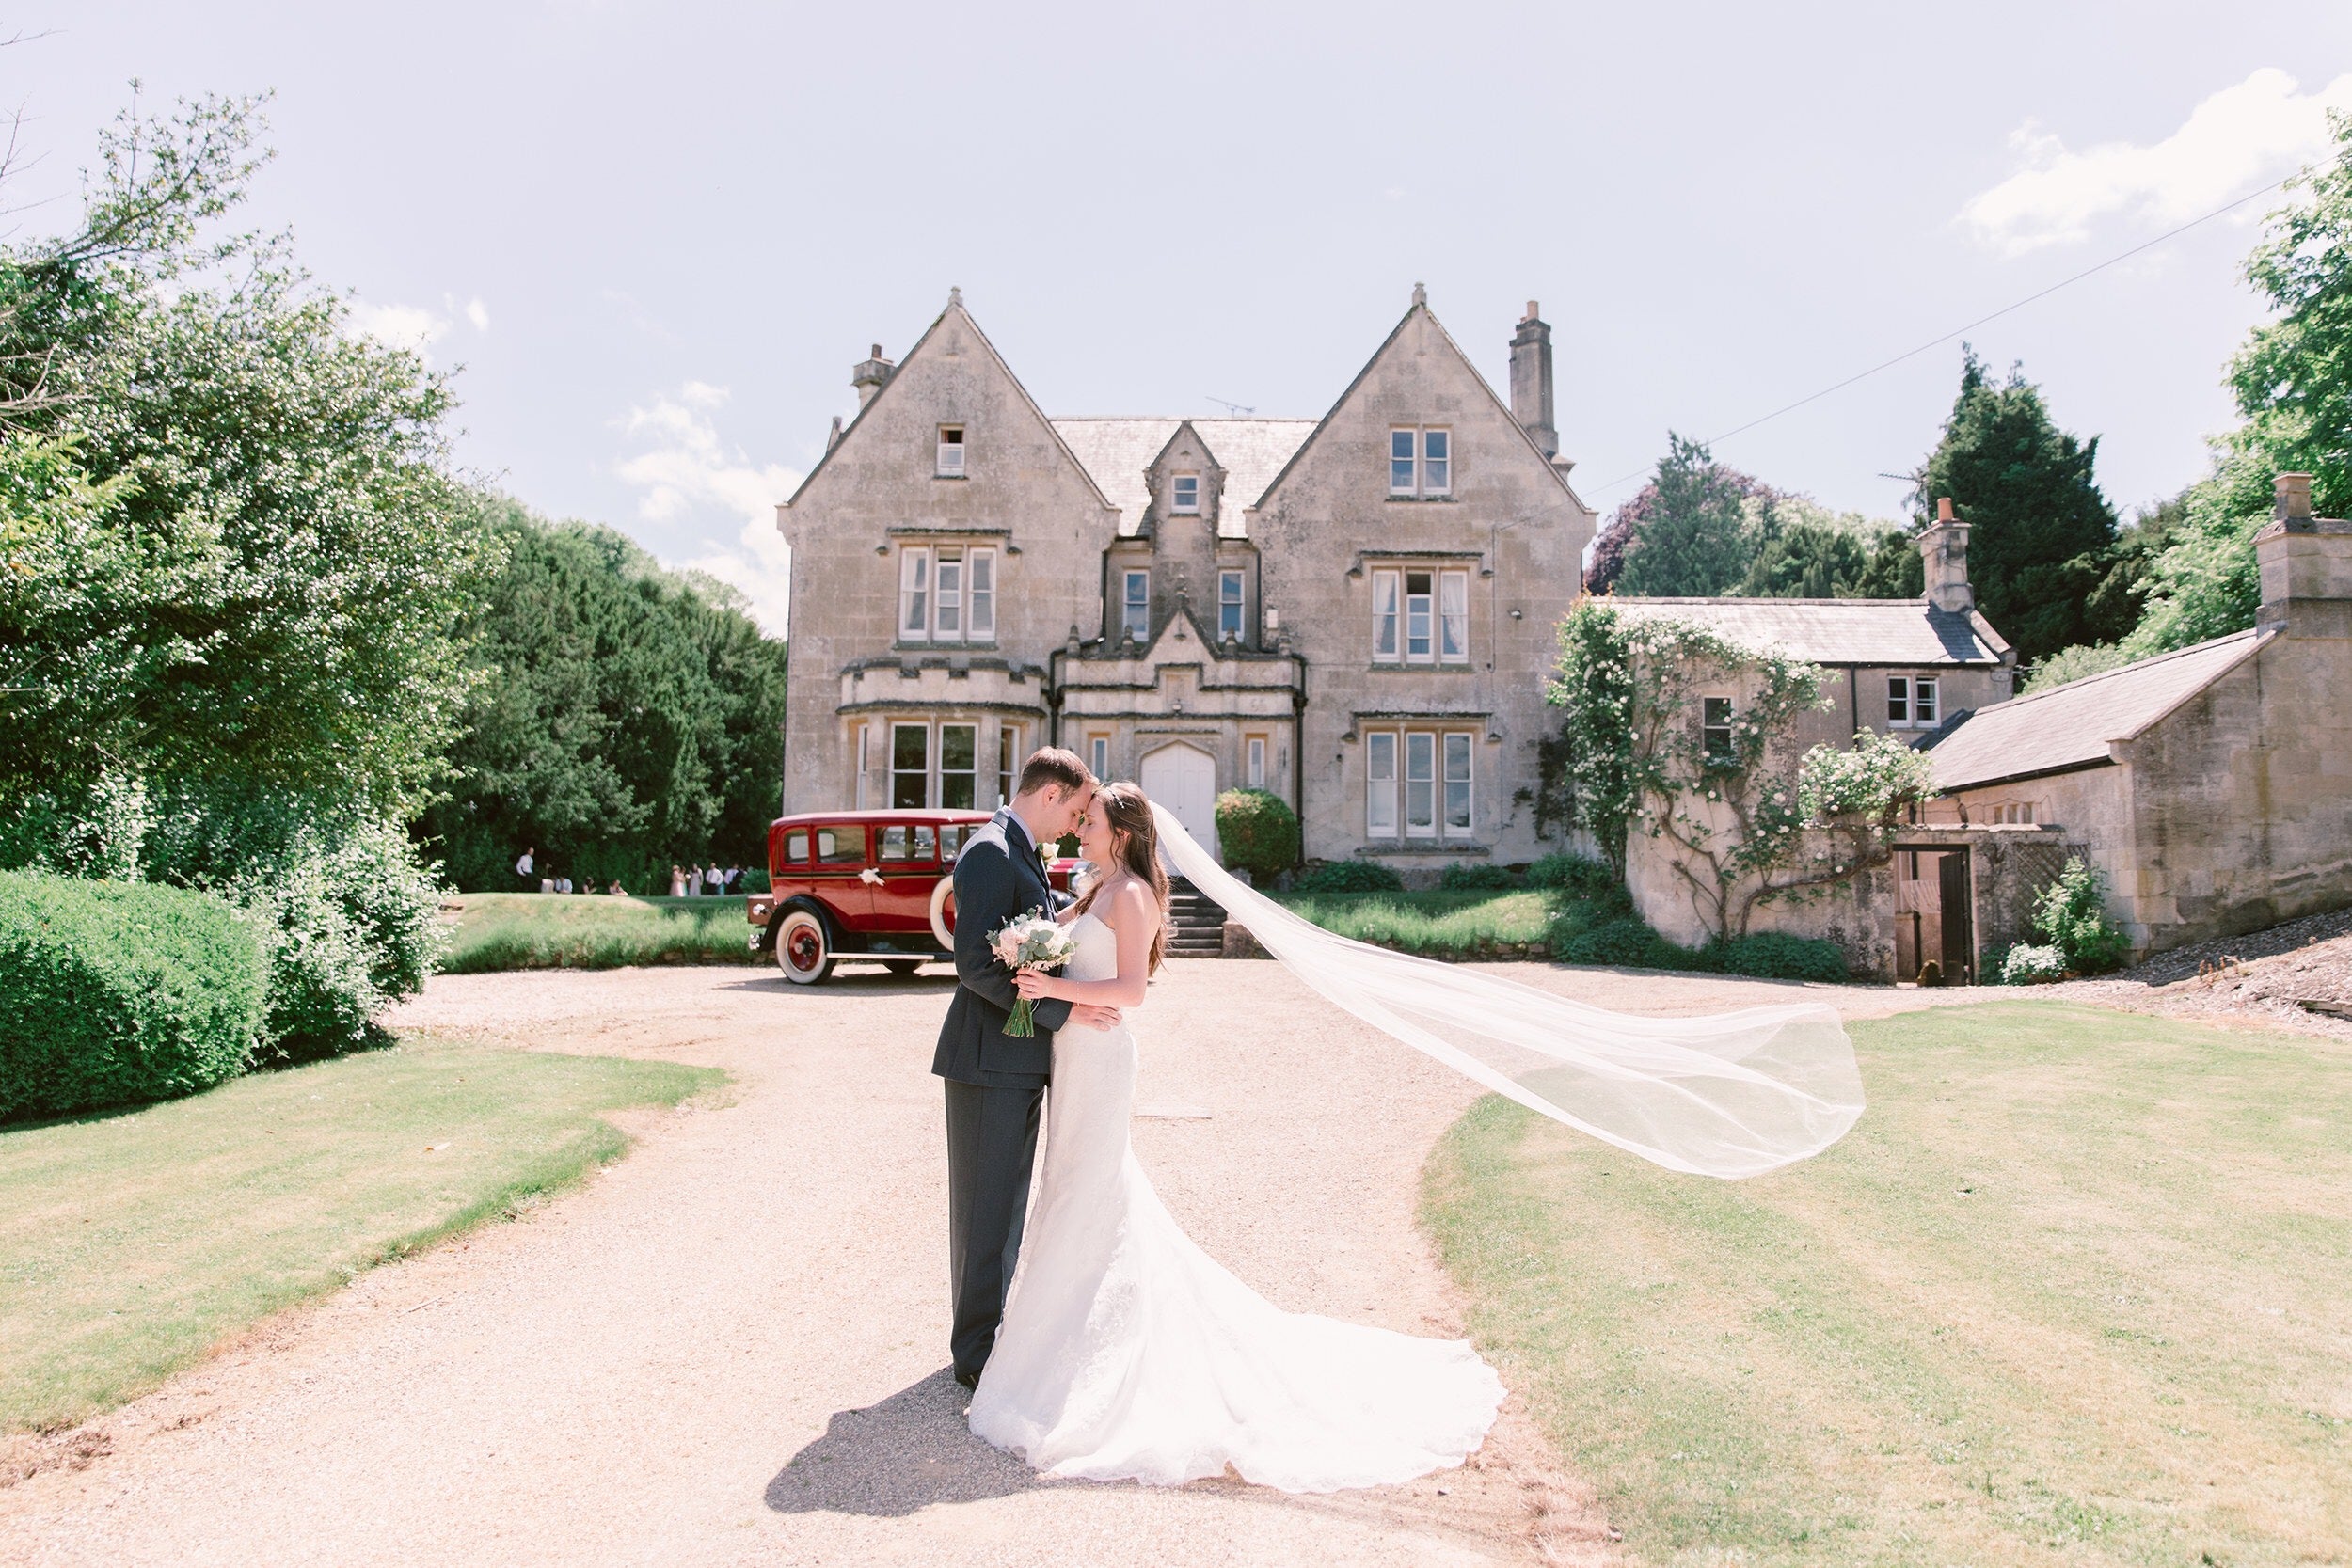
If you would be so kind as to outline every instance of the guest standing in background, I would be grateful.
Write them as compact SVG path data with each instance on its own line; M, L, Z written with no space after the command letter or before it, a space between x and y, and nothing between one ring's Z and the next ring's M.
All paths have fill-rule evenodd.
M525 884L525 891L529 891L529 883L532 878L535 862L535 847L527 847L516 863L515 871L516 875Z
M683 868L674 863L670 872L670 896L675 897L684 896L685 888L685 874Z

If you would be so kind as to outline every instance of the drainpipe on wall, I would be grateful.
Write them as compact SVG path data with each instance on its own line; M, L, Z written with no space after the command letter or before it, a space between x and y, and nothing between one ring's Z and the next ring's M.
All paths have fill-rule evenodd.
M1292 754L1294 776L1294 799L1301 826L1299 846L1294 861L1294 868L1305 864L1305 833L1306 803L1304 798L1304 715L1306 708L1307 662L1301 654L1291 655L1295 666Z

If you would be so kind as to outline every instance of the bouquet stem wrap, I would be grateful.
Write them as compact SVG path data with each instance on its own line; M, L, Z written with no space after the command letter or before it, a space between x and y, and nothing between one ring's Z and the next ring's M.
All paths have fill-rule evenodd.
M1075 943L1069 930L1041 910L1034 910L1013 917L990 937L990 946L1000 961L1016 974L1025 969L1046 971L1061 968L1075 953ZM1036 1033L1034 1000L1022 996L1011 1006L1004 1031L1009 1037L1033 1037Z

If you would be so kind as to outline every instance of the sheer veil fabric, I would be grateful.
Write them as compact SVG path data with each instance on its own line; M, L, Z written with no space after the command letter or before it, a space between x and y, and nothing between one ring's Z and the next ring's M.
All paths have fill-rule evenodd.
M1337 1006L1523 1106L1669 1169L1728 1180L1757 1175L1820 1153L1851 1129L1865 1107L1851 1042L1833 1007L1807 1002L1692 1018L1649 1018L1613 1013L1476 969L1407 956L1340 937L1294 914L1227 873L1165 807L1152 805L1163 853L1198 889L1237 919L1295 975Z

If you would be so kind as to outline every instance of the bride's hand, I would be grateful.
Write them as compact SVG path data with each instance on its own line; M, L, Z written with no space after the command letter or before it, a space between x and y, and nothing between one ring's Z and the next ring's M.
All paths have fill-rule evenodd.
M1016 972L1014 978L1016 990L1022 997L1031 1000L1050 999L1054 994L1055 978L1042 970L1025 968Z

